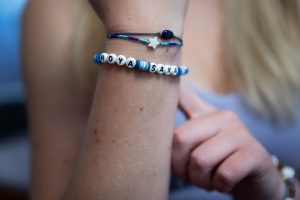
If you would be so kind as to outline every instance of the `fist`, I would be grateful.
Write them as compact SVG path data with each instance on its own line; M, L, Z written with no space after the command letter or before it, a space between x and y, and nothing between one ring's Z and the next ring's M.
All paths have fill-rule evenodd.
M189 120L175 130L173 141L172 160L172 169L175 174L182 179L190 182L194 185L207 190L215 190L228 193L230 192L238 198L247 199L276 199L283 194L283 186L278 175L275 167L269 154L265 149L248 131L235 113L230 111L222 111L204 102L190 90L182 86L180 94L179 107L186 115Z

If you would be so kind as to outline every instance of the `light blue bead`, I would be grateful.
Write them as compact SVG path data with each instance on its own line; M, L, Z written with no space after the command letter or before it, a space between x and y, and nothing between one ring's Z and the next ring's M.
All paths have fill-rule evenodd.
M147 43L148 45L149 41L145 39L139 39L139 41L143 43Z
M127 39L129 37L126 35L118 35L119 38Z
M189 70L186 66L183 66L181 67L182 71L182 75L184 75L188 74Z
M145 67L144 71L148 72L148 67L150 70L150 63L146 61L145 60L146 65L145 63Z
M188 69L186 66L184 75L187 75L189 72L189 67Z
M163 46L169 46L169 43L167 42L160 42L160 45Z
M143 61L141 61L140 68L140 70L145 71L146 71L147 66L147 62Z

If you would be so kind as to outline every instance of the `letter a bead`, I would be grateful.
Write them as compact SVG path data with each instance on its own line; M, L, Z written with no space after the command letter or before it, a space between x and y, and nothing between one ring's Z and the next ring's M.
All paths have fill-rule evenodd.
M162 64L158 64L157 67L157 71L159 74L163 74L164 72L164 65Z
M126 64L128 68L134 68L136 65L136 59L131 57L127 59Z

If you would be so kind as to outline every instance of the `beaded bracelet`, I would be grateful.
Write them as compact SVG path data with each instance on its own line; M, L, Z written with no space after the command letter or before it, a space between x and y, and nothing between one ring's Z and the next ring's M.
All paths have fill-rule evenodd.
M286 166L280 163L277 157L273 155L272 158L272 160L275 166L276 166L281 178L285 185L285 193L282 199L283 200L293 200L295 199L296 191L296 185L295 183L296 179L296 175L295 171L292 167Z
M111 53L110 54L106 53L96 53L93 58L94 62L99 64L103 63L116 64L121 66L125 65L129 68L152 73L164 74L165 75L180 76L188 74L189 70L186 66L174 66L159 64L153 63L155 62L150 62L136 59L132 57L127 58L123 55L118 55Z
M170 30L164 30L164 31L156 33L150 33L130 32L110 32L107 34L107 38L115 38L126 39L136 41L141 43L146 44L156 50L157 46L169 47L167 46L183 46L183 42L182 39L174 35L174 33ZM154 36L156 37L146 39L135 37L131 35L140 36ZM175 39L179 41L165 42L167 41L159 41L158 37L163 40L166 40Z

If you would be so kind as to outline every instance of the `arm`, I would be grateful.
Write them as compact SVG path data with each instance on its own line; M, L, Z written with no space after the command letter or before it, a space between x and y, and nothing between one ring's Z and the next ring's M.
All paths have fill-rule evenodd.
M96 90L83 146L74 175L64 199L167 199L169 176L171 146L175 115L178 99L179 81L177 77L162 76L134 71L110 65L104 64L100 66ZM182 32L185 2L180 0L174 2L173 0L161 2L156 0L151 2L130 0L124 1L110 1L97 1L93 4L97 11L101 15L108 30L112 27L121 31L157 31L167 27L177 32ZM152 51L147 50L147 47L127 41L113 40L106 43L106 51L160 63L171 64L179 63L180 55L178 48L163 49L163 48ZM174 16L170 17L164 14L171 6ZM155 18L166 17L162 20L151 20L147 17ZM181 21L174 21L174 17L181 18ZM141 9L145 12L135 12ZM141 25L138 21L146 22ZM134 14L144 14L140 16Z
M24 14L22 39L24 75L26 86L28 102L28 109L30 120L31 154L31 171L32 175L31 196L32 200L60 200L72 172L74 164L81 141L83 133L86 127L89 109L91 103L93 87L95 86L95 77L89 76L97 66L90 66L90 58L82 58L89 50L92 57L94 51L101 46L101 37L97 38L91 36L96 33L101 36L101 27L94 25L100 22L97 16L89 6L87 2L81 1L72 4L65 0L58 3L51 0L30 0ZM81 29L85 30L83 35ZM80 41L76 38L80 36ZM94 28L90 29L91 24ZM77 20L79 17L81 21ZM77 55L79 51L81 54Z

